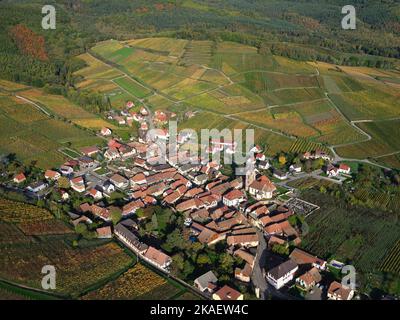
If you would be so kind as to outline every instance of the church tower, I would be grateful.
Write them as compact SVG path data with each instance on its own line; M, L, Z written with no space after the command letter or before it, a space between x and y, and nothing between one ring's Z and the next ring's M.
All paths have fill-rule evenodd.
M249 189L249 187L256 178L256 171L254 165L254 155L253 157L249 157L246 162L246 164L245 171L246 169L245 178L245 190L248 191Z

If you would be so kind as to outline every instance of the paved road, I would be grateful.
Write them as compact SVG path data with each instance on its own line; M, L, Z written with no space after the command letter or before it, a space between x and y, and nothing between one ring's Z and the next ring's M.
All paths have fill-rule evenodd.
M266 282L264 274L265 261L264 252L266 251L267 245L266 241L262 233L263 232L258 231L259 243L257 250L256 259L253 271L252 277L252 281L255 287L259 289L260 291L260 299L262 300L266 300L267 283Z
M296 299L296 298L284 292L280 291L276 289L267 282L264 273L265 268L267 259L270 253L267 247L267 243L265 238L262 232L258 230L259 244L257 250L256 259L251 279L255 287L260 289L260 300L266 300L271 298L281 300L292 300Z

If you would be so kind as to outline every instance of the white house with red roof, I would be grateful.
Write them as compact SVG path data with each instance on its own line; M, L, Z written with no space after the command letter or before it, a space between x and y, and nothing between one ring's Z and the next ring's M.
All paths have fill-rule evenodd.
M45 174L45 178L48 180L50 180L54 181L59 179L61 175L59 172L51 170L46 170Z
M111 227L109 226L104 226L106 227L97 228L96 231L97 234L99 239L108 239L112 238L112 234Z
M112 134L112 130L110 128L104 127L103 127L100 132L101 135L106 136L110 136Z
M336 281L335 281L330 284L330 285L328 289L327 296L329 300L350 300L353 298L354 294L354 290L348 287L344 286L340 283Z
M350 174L351 170L351 168L347 165L343 163L342 162L339 166L338 171L340 174Z
M147 116L148 114L148 113L147 109L142 106L140 109L140 112L142 116Z
M326 174L330 177L334 177L338 176L339 172L338 168L332 165L328 165L327 169L326 170Z
M255 159L258 161L264 161L266 160L266 156L262 153L258 153L255 155Z
M114 175L110 177L110 182L114 184L117 188L124 189L128 187L129 185L129 180L122 176L118 174L114 174Z
M148 130L148 126L147 122L143 121L142 123L141 121L140 129L144 131L147 131Z
M110 161L117 159L121 156L120 155L117 149L113 147L109 147L104 154L105 158Z
M102 192L94 188L93 188L89 190L88 195L92 197L94 198L92 199L99 200L103 198L103 196Z
M90 157L98 153L99 152L100 152L99 148L95 146L87 146L89 147L84 147L79 150L83 153L81 154L83 154Z
M64 165L60 167L60 171L62 175L68 176L72 174L74 171L74 169L70 166L69 166Z
M18 184L23 182L26 181L26 175L25 177L24 173L20 173L18 174L14 177L13 182Z
M157 110L154 113L154 122L162 124L166 123L168 121L168 117L163 111Z
M71 188L77 192L81 193L85 191L85 184L84 180L82 176L78 176L80 177L76 177L70 180Z
M236 290L232 288L227 285L225 285L217 291L212 295L213 300L226 300L228 301L243 300L244 298L243 294Z
M159 129L154 133L154 137L162 140L167 140L169 137L169 133L167 129Z
M271 182L269 178L265 176L262 176L252 182L249 186L249 193L253 196L258 200L266 199L270 199L273 197L273 193L277 190L276 189L275 185Z
M246 200L246 197L243 191L237 189L233 189L235 190L230 191L226 194L223 197L223 203L228 206L235 207L239 205L242 202Z
M154 265L168 272L168 268L172 262L172 258L161 251L151 246L150 245L144 255L144 259Z
M130 109L131 108L135 106L135 105L132 101L128 101L126 104L126 108Z

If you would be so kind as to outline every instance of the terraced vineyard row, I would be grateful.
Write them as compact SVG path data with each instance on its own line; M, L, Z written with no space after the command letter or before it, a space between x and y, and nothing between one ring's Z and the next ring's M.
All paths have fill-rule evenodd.
M290 152L297 153L311 152L312 151L319 150L324 152L330 154L330 150L327 147L320 144L314 142L301 139L299 139L294 142L290 148Z
M354 192L354 196L361 201L372 207L377 207L394 212L399 212L400 208L400 194L397 192L391 194L380 192L379 190L361 189Z
M400 274L400 239L396 244L396 245L392 247L384 259L380 268L380 270L386 272L390 272L398 274Z

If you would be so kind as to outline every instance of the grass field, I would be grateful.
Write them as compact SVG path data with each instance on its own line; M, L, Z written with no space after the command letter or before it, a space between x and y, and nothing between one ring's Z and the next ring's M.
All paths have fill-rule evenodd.
M305 190L313 188L317 186L321 186L328 187L332 185L334 183L327 180L323 180L317 179L310 177L305 177L307 178L303 178L292 181L287 184L290 186L296 188L300 190Z

